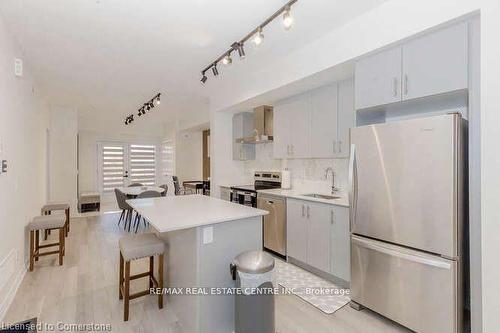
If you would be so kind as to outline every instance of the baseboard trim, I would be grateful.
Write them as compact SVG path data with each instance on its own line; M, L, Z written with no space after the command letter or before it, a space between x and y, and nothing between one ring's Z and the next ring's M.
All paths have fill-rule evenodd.
M27 271L27 267L25 263L18 271L15 275L14 282L11 287L9 291L8 291L5 299L0 304L0 323L3 322L5 316L15 296L20 285L24 278Z

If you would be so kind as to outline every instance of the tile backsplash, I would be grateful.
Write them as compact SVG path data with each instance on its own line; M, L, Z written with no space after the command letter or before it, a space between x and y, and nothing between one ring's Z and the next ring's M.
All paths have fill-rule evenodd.
M291 171L292 189L297 189L311 191L318 191L325 192L329 191L331 184L331 178L325 179L325 170L331 166L335 173L335 183L338 188L345 189L347 185L348 169L348 159L291 159L285 160L273 158L273 146L272 143L260 144L256 145L256 156L255 160L247 161L243 162L245 175L250 183L254 172L262 170L269 171L281 171L286 167Z

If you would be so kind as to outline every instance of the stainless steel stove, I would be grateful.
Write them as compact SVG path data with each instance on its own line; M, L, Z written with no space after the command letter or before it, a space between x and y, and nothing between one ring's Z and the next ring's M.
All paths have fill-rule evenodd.
M231 201L237 203L253 207L257 207L257 191L264 189L273 189L281 187L281 172L274 172L258 171L254 173L254 184L247 185L235 186L231 187Z

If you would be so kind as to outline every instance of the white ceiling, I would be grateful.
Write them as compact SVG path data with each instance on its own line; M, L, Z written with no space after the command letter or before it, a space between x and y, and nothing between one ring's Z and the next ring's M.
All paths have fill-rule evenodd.
M356 16L377 6L386 0L360 0L356 1L324 0L300 0L291 8L296 24L288 33L277 22L264 31L265 41L257 50L253 45L247 45L247 59L241 62L234 58L232 68L220 68L220 76L215 80L210 75L206 87L200 83L200 70L224 51L234 41L239 39L284 4L284 0L108 0L1 0L0 11L7 25L22 47L25 59L48 98L54 104L76 106L81 112L108 113L107 117L122 119L127 113L134 112L145 101L160 91L163 95L161 110L154 115L163 121L187 112L194 112L206 108L210 91L217 88L217 80L224 80L224 76L243 75L245 62L255 63L264 62L300 46L343 24Z

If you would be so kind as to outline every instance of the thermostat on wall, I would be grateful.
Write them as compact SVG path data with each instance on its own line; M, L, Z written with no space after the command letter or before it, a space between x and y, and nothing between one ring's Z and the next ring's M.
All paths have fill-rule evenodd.
M15 74L16 76L21 77L23 74L23 63L22 59L16 58L14 60L14 64Z

